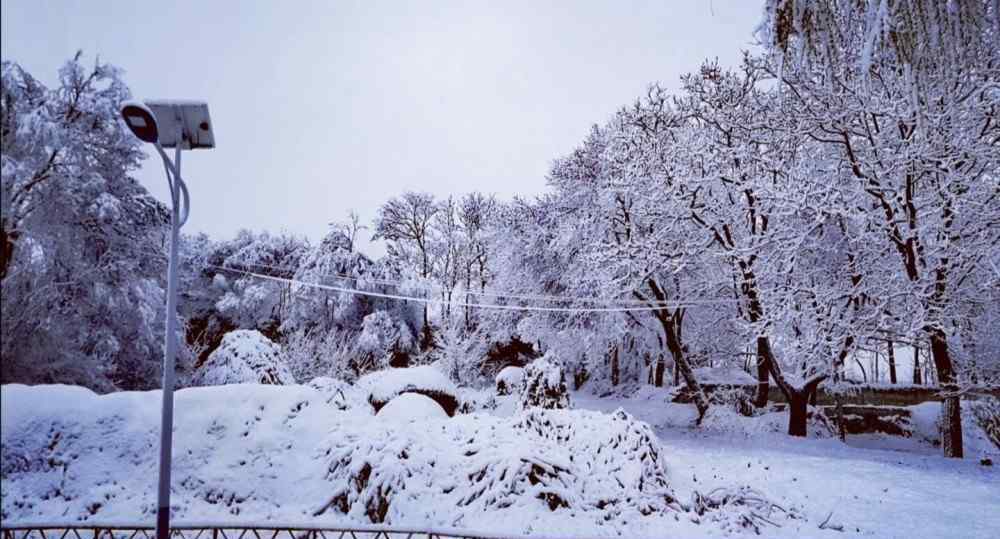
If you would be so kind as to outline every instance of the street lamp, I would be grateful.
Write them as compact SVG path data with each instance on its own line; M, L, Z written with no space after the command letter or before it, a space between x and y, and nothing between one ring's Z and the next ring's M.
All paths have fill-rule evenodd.
M178 240L180 227L187 221L190 207L189 194L181 175L181 149L207 149L215 147L207 103L187 101L128 101L123 104L121 112L126 124L135 136L143 141L154 145L162 160L171 194L171 236L168 272L165 349L163 368L163 395L162 399L157 521L156 525L157 539L169 539L173 404L174 369L176 350L176 304ZM174 161L170 160L163 148L175 148Z

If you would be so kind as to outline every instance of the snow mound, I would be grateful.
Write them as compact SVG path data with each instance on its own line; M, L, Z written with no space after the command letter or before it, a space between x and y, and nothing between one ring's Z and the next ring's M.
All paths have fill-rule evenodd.
M557 363L551 360L547 356L535 360L524 369L524 379L521 392L521 404L522 408L537 407L552 409L560 409L569 408L570 404L569 393L563 368Z
M495 378L497 395L508 395L520 390L524 379L524 368L513 366L508 366L501 370Z
M439 369L432 365L426 365L410 368L392 368L374 372L360 378L355 385L362 391L367 392L369 402L376 412L397 396L407 392L423 394L435 400L449 415L453 415L458 405L458 390L454 383Z
M293 375L281 356L281 348L258 331L254 330L236 330L226 334L218 348L209 355L205 363L198 368L193 377L193 384L201 386L252 383L279 385L295 384Z
M448 415L440 405L429 397L416 393L403 393L392 399L377 412L376 416L386 421L405 422L425 421L439 419L447 419Z

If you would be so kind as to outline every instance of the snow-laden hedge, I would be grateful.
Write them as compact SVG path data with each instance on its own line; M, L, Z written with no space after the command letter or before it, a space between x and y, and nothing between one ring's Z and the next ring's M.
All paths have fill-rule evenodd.
M575 410L528 409L508 418L479 413L410 422L383 421L364 404L341 410L338 384L318 383L317 387L246 384L184 389L176 392L172 504L175 519L224 522L307 522L318 525L382 523L415 528L464 527L513 535L527 533L557 536L690 536L703 534L705 524L718 532L753 521L755 513L777 522L782 519L759 494L704 497L693 492L677 501L668 474L669 449L661 445L648 425L620 411L613 414ZM150 521L154 520L160 392L127 392L99 395L79 387L6 385L0 389L0 472L3 482L0 516L5 523L32 521Z
M205 363L195 371L192 382L198 386L251 383L286 385L295 383L294 377L281 355L281 347L256 330L236 330L226 334L218 348L209 355Z
M571 405L563 367L546 356L535 360L525 367L520 395L520 401L522 408L538 407L549 409L564 409Z

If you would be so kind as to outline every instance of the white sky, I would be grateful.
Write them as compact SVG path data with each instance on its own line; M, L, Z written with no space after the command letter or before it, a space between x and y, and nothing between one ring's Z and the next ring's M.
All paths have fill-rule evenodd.
M696 69L704 58L717 58L725 65L736 65L742 49L751 47L761 1L589 2L252 2L16 1L2 1L2 58L18 62L39 79L53 84L58 67L79 49L125 69L127 82L137 98L201 99L209 102L218 148L184 154L184 172L192 194L192 215L185 232L203 231L220 240L243 228L290 232L318 239L353 207L369 222L381 201L410 189L443 196L477 190L509 198L516 194L532 196L545 191L544 178L551 160L572 150L588 132L657 81L676 89L680 74ZM164 201L167 189L158 160L148 159L138 177Z

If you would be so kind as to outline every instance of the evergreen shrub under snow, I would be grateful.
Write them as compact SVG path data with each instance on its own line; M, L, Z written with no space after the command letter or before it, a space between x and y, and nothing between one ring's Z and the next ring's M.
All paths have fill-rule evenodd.
M569 392L562 366L546 357L538 359L527 365L524 370L520 401L522 408L538 407L548 409L562 409L569 408L570 404Z
M226 334L218 348L209 355L205 363L196 370L192 382L196 385L218 385L248 383L283 385L294 384L295 380L290 370L282 358L281 347L256 330L236 330Z
M495 378L496 392L499 395L509 395L518 392L522 385L524 378L524 369L516 366L507 366L500 371Z

